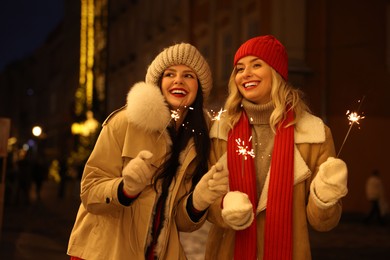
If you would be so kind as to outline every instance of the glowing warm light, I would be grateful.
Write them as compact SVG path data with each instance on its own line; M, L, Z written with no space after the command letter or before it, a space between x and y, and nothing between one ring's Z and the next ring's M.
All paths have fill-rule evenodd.
M87 23L87 38L88 42L87 43L87 69L86 92L86 99L87 109L91 109L92 108L93 96L93 84L94 76L93 72L94 58L94 52L95 54L94 47L95 43L94 42L94 21L95 17L94 14L95 10L94 9L94 0L88 0Z
M93 97L93 86L94 76L93 72L94 60L94 51L95 53L94 44L95 46L94 37L94 15L95 9L94 4L94 0L81 0L81 7L80 30L80 57L79 80L79 86L76 92L75 98L76 100L75 111L78 116L83 112L85 107L84 105L85 103L87 109L92 109Z
M8 146L11 146L17 143L17 138L15 137L10 137L8 140Z
M39 137L42 133L42 128L39 126L34 126L32 129L32 134L37 137Z
M93 116L93 112L91 111L87 111L87 117L86 121L79 123L73 123L71 127L71 130L72 134L77 135L88 136L94 133L97 129L99 125L99 123Z
M85 79L86 71L86 60L87 54L86 56L87 50L87 33L86 35L87 27L87 0L81 0L81 9L80 30L80 68L79 81L80 85L84 85L85 83L86 77Z

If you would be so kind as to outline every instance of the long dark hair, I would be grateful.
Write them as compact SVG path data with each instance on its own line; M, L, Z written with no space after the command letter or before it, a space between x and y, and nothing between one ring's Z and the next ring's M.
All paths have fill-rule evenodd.
M204 104L202 89L198 79L198 90L196 98L190 109L189 109L181 127L180 126L177 132L174 126L169 126L167 129L172 141L171 153L167 155L167 160L160 166L154 179L154 186L157 191L157 186L158 180L162 180L162 192L161 196L165 199L168 194L169 187L176 174L177 170L180 163L179 158L181 151L184 150L190 139L193 137L197 156L195 157L196 165L194 172L192 173L192 185L191 190L193 190L195 186L208 169L208 160L210 152L210 143L208 127L203 109L203 102Z

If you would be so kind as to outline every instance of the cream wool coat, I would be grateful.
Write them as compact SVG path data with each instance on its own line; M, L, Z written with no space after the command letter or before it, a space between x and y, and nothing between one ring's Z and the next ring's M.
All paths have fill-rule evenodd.
M155 92L152 88L158 88L143 83L137 89L135 85L128 95L127 106L112 113L103 124L102 130L92 153L86 164L81 182L81 203L71 235L68 247L68 255L90 260L107 260L144 259L147 246L150 241L150 234L157 194L151 185L147 186L135 200L128 206L122 205L118 200L118 186L122 180L122 168L143 149L153 152L152 165L157 168L168 151L171 142L167 134L160 136L160 131L154 131L160 121L166 127L167 121L162 120L164 112L167 108L159 90ZM196 155L194 144L191 140L181 155L176 179L171 186L170 195L167 199L164 225L158 240L158 259L187 259L179 239L179 231L189 232L199 229L205 220L205 215L198 223L194 223L187 214L186 203L191 185L191 179L187 176L194 168L194 159ZM143 113L134 117L133 113L143 109ZM155 102L152 95L160 95Z
M310 183L317 173L319 167L327 158L331 156L335 157L335 150L333 140L330 129L323 123L321 119L306 113L298 123L295 128L294 180L293 201L293 260L310 260L311 256L309 239L308 224L315 230L320 231L328 231L335 227L338 223L342 212L341 201L329 207L318 206L315 202L316 199L310 194ZM224 260L233 259L235 230L228 227L224 222L221 216L221 199L211 206L208 213L208 220L213 223L209 233L206 249L206 260L215 260L219 259ZM269 170L268 172L265 184L260 196L256 213L257 223L257 237L258 259L262 259L263 253L264 235L265 213L267 205L267 195L269 183ZM226 151L227 137L229 130L225 122L221 120L218 127L216 122L212 127L210 135L213 140L214 147L218 150L220 155ZM217 137L223 141L216 142Z

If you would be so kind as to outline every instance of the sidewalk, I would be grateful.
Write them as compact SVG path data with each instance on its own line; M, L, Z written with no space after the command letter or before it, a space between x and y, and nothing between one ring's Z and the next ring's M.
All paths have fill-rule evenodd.
M45 181L43 188L41 201L33 201L28 205L7 205L4 209L4 219L0 245L0 259L13 260L44 259L69 260L66 251L69 235L75 219L79 205L78 184L74 183L68 183L65 197L61 199L57 197L58 185L52 181ZM344 214L339 225L332 231L323 233L310 231L313 260L372 260L385 260L390 259L390 222L385 226L362 224L363 216L355 214ZM183 233L181 239L189 260L203 260L204 245L209 227L207 223L203 228L193 233Z
M57 197L58 189L58 185L54 181L48 180L43 185L40 202L33 199L28 205L24 204L14 205L6 205L4 209L3 226L0 243L0 259L15 260L41 259L70 260L66 253L69 235L74 222L79 204L79 199L76 194L77 184L69 182L66 195L63 199Z
M390 222L387 220L387 225L383 226L376 224L367 225L363 223L364 215L358 214L350 214L346 213L342 217L338 226L329 232L319 232L311 231L310 233L312 253L313 260L368 260L386 260L390 259Z

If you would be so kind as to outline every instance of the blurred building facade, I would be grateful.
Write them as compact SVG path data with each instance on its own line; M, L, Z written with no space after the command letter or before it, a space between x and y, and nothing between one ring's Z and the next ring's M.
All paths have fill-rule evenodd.
M61 149L66 149L66 137L70 132L68 126L71 121L72 106L78 77L79 25L79 6L65 5L65 19L48 37L44 45L39 48L28 58L10 64L0 75L1 94L0 110L2 116L11 118L11 136L17 137L20 143L26 143L32 136L31 129L37 124L43 128L45 141L49 142L46 147L52 156L57 156L61 153Z
M100 123L114 110L124 105L128 91L133 84L144 79L148 64L165 47L181 41L190 42L200 50L209 62L213 72L214 86L208 106L213 109L221 108L227 95L227 83L231 72L234 53L240 44L251 37L264 34L274 34L286 47L289 54L289 81L304 91L313 113L321 117L331 127L336 146L336 152L340 149L350 126L345 114L347 110L357 110L360 100L364 99L361 109L366 118L352 128L340 156L347 162L350 174L349 181L349 194L345 200L344 207L346 211L366 211L369 206L364 197L364 181L374 167L384 173L388 172L386 148L390 145L390 139L386 132L390 125L390 111L387 107L387 98L390 94L390 0L376 0L369 2L362 0L320 0L316 1L296 0L188 0L184 1L172 0L161 1L145 0L83 0L79 1L65 1L65 14L63 23L54 31L45 44L30 57L7 67L0 75L0 116L12 118L12 135L22 141L28 140L33 124L41 124L46 134L44 139L45 155L53 158L58 157L74 148L75 139L70 130L73 123L85 120L86 113L89 109ZM87 58L92 59L92 89L81 79L82 65L88 67ZM86 19L86 26L93 24L93 31L86 35L87 42L83 42L82 25L83 14L88 15L92 13L93 21ZM390 183L390 175L383 174L385 183ZM85 3L90 9L83 10L79 3ZM75 108L81 104L81 111ZM84 52L86 59L81 60ZM82 46L88 46L83 52Z

